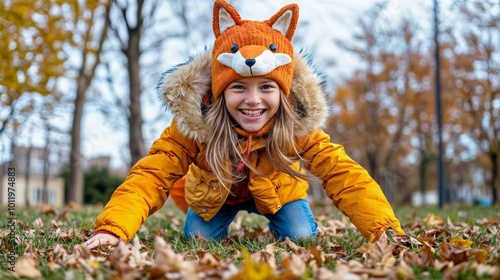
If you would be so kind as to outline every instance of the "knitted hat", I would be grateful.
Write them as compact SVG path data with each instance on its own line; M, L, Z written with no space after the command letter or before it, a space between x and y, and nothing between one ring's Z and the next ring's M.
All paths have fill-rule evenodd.
M271 79L278 83L287 97L290 93L294 68L294 60L293 47L291 41L297 25L299 8L296 4L286 5L266 21L260 21L242 20L234 7L224 0L215 0L213 12L213 30L216 37L212 53L212 94L214 99L218 99L228 85L238 79L257 76Z

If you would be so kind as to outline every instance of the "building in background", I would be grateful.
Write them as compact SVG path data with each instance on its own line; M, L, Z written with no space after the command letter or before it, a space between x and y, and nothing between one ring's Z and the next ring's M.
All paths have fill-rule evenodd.
M7 172L9 168L15 168L15 179L13 188L15 189L15 202L16 206L33 206L44 202L44 188L47 187L47 203L55 207L62 207L64 204L64 181L60 174L64 165L66 156L58 154L50 153L46 148L38 147L19 147L14 147L13 154L13 160L0 164L0 205L7 205L8 197L7 199L9 184Z
M121 178L125 178L128 173L128 169L126 169L123 167L118 167L113 168L111 164L112 159L111 156L107 155L99 155L101 156L97 156L86 159L84 159L84 170L87 171L92 168L103 168L107 169L110 175Z
M15 194L15 203L17 207L31 206L35 206L44 202L44 186L47 186L47 203L54 207L63 207L65 203L65 183L62 174L64 169L67 165L68 160L68 156L67 152L59 152L49 151L43 147L28 147L18 146L14 148L12 160L0 164L0 206L6 206L8 202L9 186L8 168L15 168L15 182L14 186ZM111 156L103 155L85 159L83 162L85 172L94 167L109 169L108 170L111 175L123 178L127 175L127 170L111 168Z
M109 170L111 169L111 157L109 156L97 156L88 159L84 161L84 170L88 170L89 168L94 167L105 168Z

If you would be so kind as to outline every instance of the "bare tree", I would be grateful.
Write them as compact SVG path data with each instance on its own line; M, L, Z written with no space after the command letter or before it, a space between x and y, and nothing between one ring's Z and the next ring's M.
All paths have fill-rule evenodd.
M128 13L128 11L131 6L127 3L120 3L115 0L112 4L121 10L122 22L128 32L126 38L121 38L118 29L115 24L111 24L111 29L116 38L120 40L121 52L126 56L127 64L126 62L128 76L129 88L128 120L129 128L129 147L132 165L146 154L142 130L143 118L142 118L141 95L140 71L141 39L143 30L144 20L143 10L144 4L144 0L135 1L137 6L135 13ZM156 1L151 9L151 13L155 13L158 1ZM128 17L129 14L134 18L130 19Z
M69 170L69 189L67 193L67 202L73 201L79 204L83 203L83 158L81 150L81 130L84 105L86 101L86 94L95 75L96 69L100 62L100 57L103 45L106 37L109 24L109 15L110 7L108 3L102 3L105 10L103 18L104 24L100 27L101 32L94 30L97 21L96 17L96 9L90 9L91 17L87 19L85 32L81 35L82 43L80 52L81 60L81 64L78 73L72 125L71 133L71 146ZM98 39L94 38L94 32L100 34Z
M148 67L145 57L154 56L154 66L158 67L159 58L162 58L161 50L171 40L180 39L185 44L189 45L190 37L198 31L206 29L207 25L201 26L197 25L188 17L188 12L193 10L189 1L176 0L167 2L158 0L140 0L126 1L114 0L112 7L112 19L110 37L112 42L117 42L120 52L125 58L122 69L127 69L128 97L124 98L115 88L117 84L121 84L115 74L111 63L116 63L116 56L110 61L106 62L107 73L106 80L109 86L115 108L118 108L118 114L125 114L128 127L128 134L130 158L130 167L146 154L146 149L143 132L143 126L145 122L142 110L143 104L144 91L141 81L145 80L149 82L145 73ZM109 107L109 103L105 104L101 100L101 110L105 115L110 114L113 109ZM176 48L168 53L182 52L182 48ZM160 11L169 11L168 19L164 14ZM155 85L148 84L152 89ZM203 15L209 14L204 10ZM203 21L199 17L197 22ZM169 26L176 26L174 29Z

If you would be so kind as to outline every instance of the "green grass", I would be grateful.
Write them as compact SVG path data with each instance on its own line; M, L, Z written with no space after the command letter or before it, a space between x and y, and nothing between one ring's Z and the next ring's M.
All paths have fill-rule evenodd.
M70 254L73 250L74 246L80 244L92 234L93 220L103 208L83 207L78 210L68 208L55 210L58 213L44 213L38 208L16 210L17 221L15 251L17 258L25 254L31 254L40 258L38 268L45 279L62 279L66 273L76 273L76 279L84 279L84 274L80 270L70 271L70 265L51 271L49 264L54 254L53 250L57 246L62 246ZM266 227L267 220L259 215L240 213L237 218L240 225L239 228L232 227L228 238L222 241L204 240L199 239L187 240L182 233L184 216L176 209L168 205L149 218L139 231L137 235L149 256L154 259L154 239L156 235L162 236L175 252L184 254L193 259L197 257L197 252L201 250L216 254L222 259L233 259L237 266L241 265L241 253L244 248L252 253L264 250L267 245L275 241L270 235L260 231ZM442 209L435 207L422 207L417 209L410 207L395 207L395 212L408 235L415 238L433 228L425 225L424 220L430 213L443 218L445 225L448 219L455 225L461 225L446 231L436 237L436 242L450 241L451 236L460 236L474 242L474 247L481 248L482 243L498 249L498 234L488 234L486 229L492 223L500 221L500 207L448 206ZM355 229L348 229L337 235L327 236L321 235L316 239L299 240L295 243L303 248L320 245L326 253L341 253L341 258L346 261L352 260L363 261L363 255L356 250L366 241ZM0 265L5 271L8 264L7 254L14 244L8 237L8 215L6 209L1 209L3 214L0 224L0 235L3 245L0 252L4 257L0 259ZM315 203L312 210L323 222L334 219L347 223L347 219L330 204ZM413 267L416 279L442 279L443 272L431 267ZM292 251L283 242L276 245L275 256L279 263L281 251ZM459 279L482 279L474 276L472 270L466 269L458 274ZM109 268L101 264L96 275L106 280L109 276ZM498 252L493 252L488 260L490 265L499 265ZM337 265L336 261L324 263L324 267L334 271ZM10 273L0 272L0 279L15 279ZM250 231L251 238L244 238L244 230ZM312 279L309 269L303 279ZM418 248L409 248L417 253ZM335 243L336 247L330 245Z

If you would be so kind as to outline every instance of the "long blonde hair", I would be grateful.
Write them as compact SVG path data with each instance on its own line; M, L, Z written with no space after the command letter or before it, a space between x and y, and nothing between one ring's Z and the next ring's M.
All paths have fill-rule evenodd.
M241 156L239 152L238 135L234 128L235 124L230 115L226 107L224 96L221 96L209 106L208 110L205 116L208 131L210 131L206 149L206 160L212 171L225 188L230 189L232 184L245 179L246 174L236 171L236 167L240 161L243 161L248 168L260 176L263 176ZM310 175L304 173L294 169L291 165L301 159L300 152L297 148L295 141L290 141L290 139L295 139L295 128L302 125L296 112L282 91L280 91L280 104L279 108L274 116L275 120L273 125L266 137L266 145L265 149L268 157L273 167L279 171L283 172L294 178L310 179Z

